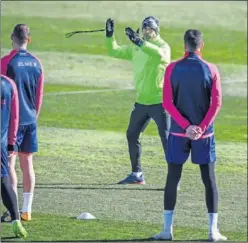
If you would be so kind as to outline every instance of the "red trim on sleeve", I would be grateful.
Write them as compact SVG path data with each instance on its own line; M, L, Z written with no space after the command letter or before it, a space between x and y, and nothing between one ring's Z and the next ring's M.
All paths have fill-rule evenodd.
M204 133L208 127L212 124L218 113L222 105L222 92L221 88L220 75L218 70L216 66L212 64L204 62L209 66L212 76L213 80L211 92L211 103L209 109L200 125L201 128Z
M181 115L181 114L174 105L173 102L173 94L171 84L171 75L172 71L175 66L177 62L176 62L169 64L166 69L164 78L163 97L163 105L164 109L166 109L170 115L176 122L181 128L185 130L190 124L188 120Z
M12 91L11 104L10 117L8 133L8 144L11 145L15 145L17 137L17 133L19 125L19 104L18 93L16 85L14 81L7 77L3 75L2 76L9 81L12 87L13 93Z
M43 95L44 81L44 77L43 68L41 74L36 91L36 115L37 113L36 117L38 118L42 104L43 99Z
M39 58L29 52L28 53L28 54L35 58L39 63L41 67L41 75L39 79L37 88L36 89L36 117L38 120L38 118L41 108L43 100L44 81L44 72L43 67Z
M1 58L1 74L6 76L7 74L7 69L8 65L11 60L16 54L19 51L15 50L12 50L9 54Z

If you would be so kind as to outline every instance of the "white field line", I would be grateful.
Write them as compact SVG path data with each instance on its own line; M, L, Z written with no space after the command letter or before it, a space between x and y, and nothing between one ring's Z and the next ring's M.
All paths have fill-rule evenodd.
M74 91L58 92L52 92L44 94L44 96L49 96L66 95L74 94L89 93L95 93L108 92L119 91L130 90L134 90L134 88L120 88L118 89L106 89L92 90L88 90Z

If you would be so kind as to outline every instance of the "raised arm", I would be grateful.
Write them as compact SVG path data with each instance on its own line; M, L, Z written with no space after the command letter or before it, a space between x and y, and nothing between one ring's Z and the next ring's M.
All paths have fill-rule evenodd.
M109 55L116 58L127 60L131 60L132 58L133 46L131 45L124 45L120 46L118 45L114 36L114 30L115 26L114 24L114 20L113 20L109 18L106 22L106 44L108 51Z
M171 54L170 47L165 43L164 45L158 46L151 43L143 40L139 35L138 32L134 32L134 31L132 28L128 27L125 30L126 34L131 41L136 45L144 52L149 55L155 57L160 58L162 62L166 64L170 63L170 58Z
M145 41L141 47L140 47L142 51L148 54L148 55L156 57L161 58L161 61L168 64L169 62L170 64L170 58L171 52L170 48L168 44L165 44L160 47L149 42Z
M116 37L106 37L106 43L108 51L108 54L113 57L126 60L132 60L133 45L123 45L119 46L116 41L115 38Z

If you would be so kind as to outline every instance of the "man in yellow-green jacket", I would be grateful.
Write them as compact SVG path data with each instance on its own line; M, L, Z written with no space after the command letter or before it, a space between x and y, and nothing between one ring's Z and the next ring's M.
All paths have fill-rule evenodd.
M118 183L119 184L145 184L145 181L141 166L141 150L140 135L145 129L152 118L157 125L164 151L165 153L169 128L170 126L170 118L168 114L162 106L162 96L163 80L166 67L170 62L171 57L170 46L159 36L159 22L157 18L152 16L147 16L142 23L142 37L139 36L139 31L135 32L129 27L124 30L131 42L130 45L125 45L119 46L115 40L114 33L115 26L113 19L108 19L106 23L106 44L108 49L109 55L113 57L132 61L134 72L134 86L137 93L136 100L132 111L128 128L126 133L127 137L129 152L132 168L132 173Z

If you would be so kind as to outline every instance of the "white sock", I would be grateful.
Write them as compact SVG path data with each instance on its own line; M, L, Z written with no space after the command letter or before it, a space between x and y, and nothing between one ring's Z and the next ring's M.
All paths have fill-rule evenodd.
M180 181L177 186L177 189L179 192L180 188Z
M142 172L133 172L131 173L137 177L140 177L142 174Z
M23 203L22 212L30 212L31 214L32 205L33 197L33 193L29 193L25 192L23 194Z
M216 232L218 231L218 226L217 228L218 220L218 213L210 213L208 214L209 222L209 233Z
M164 210L164 230L165 232L169 232L172 233L173 229L173 221L174 211L172 210Z

